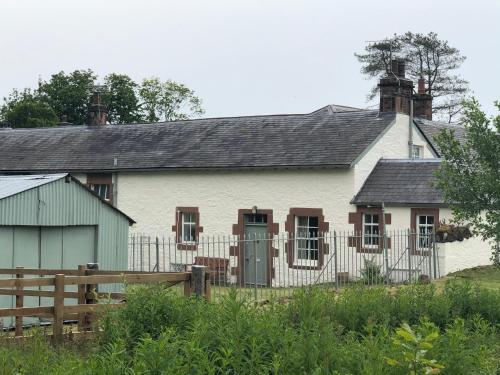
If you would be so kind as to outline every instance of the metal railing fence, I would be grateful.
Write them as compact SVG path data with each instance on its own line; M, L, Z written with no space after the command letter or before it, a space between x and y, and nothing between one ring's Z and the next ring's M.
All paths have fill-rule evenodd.
M356 232L343 232L333 231L315 236L295 237L287 234L239 236L229 235L199 236L197 243L179 243L172 237L159 237L142 234L132 234L129 239L129 270L153 272L182 272L189 271L192 265L205 265L211 274L212 296L218 298L233 289L251 298L265 299L290 296L296 288L318 285L338 289L351 285L386 285L408 283L420 280L425 282L440 277L434 233L424 235L407 230L389 231L384 234L366 235Z

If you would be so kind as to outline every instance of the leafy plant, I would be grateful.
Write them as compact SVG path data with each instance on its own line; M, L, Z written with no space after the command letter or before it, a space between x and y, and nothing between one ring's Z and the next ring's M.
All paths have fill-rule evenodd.
M420 327L418 332L414 332L407 323L403 323L400 328L396 329L396 336L393 340L393 345L399 350L400 354L399 358L386 358L386 362L391 366L399 366L408 369L408 375L433 374L439 374L444 367L435 360L427 358L428 351L433 348L432 344L439 336L439 330L431 323L426 322Z
M377 264L373 257L371 259L367 259L365 256L364 261L364 268L361 269L361 277L360 282L364 284L375 285L379 284L383 284L387 281L387 277L382 274L382 266Z

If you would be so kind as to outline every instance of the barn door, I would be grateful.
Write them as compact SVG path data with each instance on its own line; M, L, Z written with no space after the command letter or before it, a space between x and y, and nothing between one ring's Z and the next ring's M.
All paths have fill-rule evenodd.
M13 235L13 227L4 227L0 226L0 268L13 268L13 244L14 240ZM0 296L0 308L10 308L14 307L13 300L14 302L14 296ZM13 318L11 317L6 317L4 318L0 318L0 322L6 327L12 326ZM16 275L0 275L0 279L5 279L10 278Z
M13 227L14 236L13 251L13 263L14 267L21 266L25 268L39 268L39 256L40 232L38 227L21 226ZM35 307L39 306L39 297L28 296L24 296L23 303L23 307ZM38 318L25 317L23 320L23 324L34 324L38 323ZM34 278L39 277L36 275L25 275L25 278ZM37 290L40 287L26 287L25 289Z
M90 263L95 261L95 226L69 226L65 227L41 227L41 248L40 267L51 269L77 269L79 265ZM53 298L41 298L41 305L48 306L53 304ZM77 286L66 286L65 291L77 291ZM64 304L76 304L76 299L66 299ZM53 290L53 287L44 287L45 290Z

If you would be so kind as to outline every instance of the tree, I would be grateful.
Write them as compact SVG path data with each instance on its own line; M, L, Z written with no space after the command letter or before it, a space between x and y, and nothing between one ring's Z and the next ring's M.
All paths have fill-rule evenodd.
M183 120L187 119L193 116L198 116L205 113L201 106L201 99L195 96L194 92L182 84L169 80L165 82L161 82L158 78L152 78L150 79L144 79L139 89L139 92L144 119L148 122Z
M437 34L433 32L426 34L408 32L401 35L397 35L365 46L365 53L355 55L362 66L361 72L370 78L378 78L387 74L390 70L390 59L396 57L403 58L407 64L407 76L414 81L424 77L426 84L426 92L433 97L433 112L450 122L461 112L460 104L468 91L468 82L457 75L453 73L466 59L457 48L449 46L448 41L439 39ZM377 86L369 92L368 99L373 99L377 93Z
M489 120L476 100L472 99L463 103L464 113L462 120L465 127L465 134L463 142L457 141L453 130L443 131L437 136L435 140L441 152L443 160L441 167L437 174L437 186L442 189L445 198L452 208L456 221L465 221L470 223L475 233L481 235L484 240L492 240L494 249L493 260L500 265L500 114ZM495 102L496 105L500 112L500 102Z
M64 118L69 122L75 124L84 124L87 118L89 102L97 77L93 71L89 69L87 70L76 70L66 75L63 71L56 74L52 75L49 81L40 81L38 91L39 94L43 99L55 112L59 118Z
M122 74L110 73L104 79L105 91L103 95L103 102L107 104L108 108L108 121L115 124L136 123L141 121L141 117L139 100L137 92L138 86L129 76Z
M21 92L15 90L8 96L10 97L4 99L8 104L2 107L0 111L0 118L10 126L17 128L42 127L54 126L58 121L57 115L48 104L40 100L38 96L29 89L26 89Z
M62 71L54 75L47 81L40 80L36 90L25 89L21 92L14 90L8 98L4 98L4 103L0 109L0 120L9 121L14 127L49 126L55 123L60 119L77 125L86 123L90 101L98 77L91 69L87 70L76 70L67 74ZM200 115L204 112L201 106L201 100L188 88L184 85L170 80L163 82L157 78L145 79L140 86L127 75L113 73L107 75L104 79L104 88L102 96L103 103L108 106L108 122L119 124L129 123L181 120Z

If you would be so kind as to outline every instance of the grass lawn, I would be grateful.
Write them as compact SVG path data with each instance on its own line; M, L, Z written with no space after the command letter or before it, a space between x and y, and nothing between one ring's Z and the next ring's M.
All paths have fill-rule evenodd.
M446 280L457 278L455 279L469 280L480 285L485 288L498 290L500 287L500 267L490 266L481 266L460 271L450 274L443 278L436 281L438 285L444 284Z

